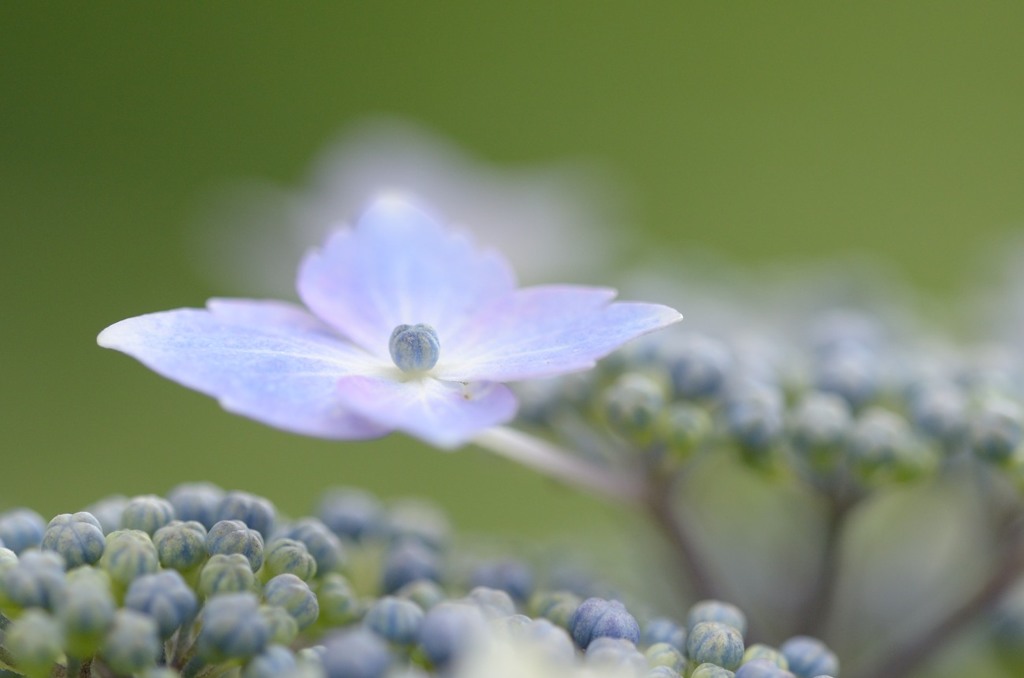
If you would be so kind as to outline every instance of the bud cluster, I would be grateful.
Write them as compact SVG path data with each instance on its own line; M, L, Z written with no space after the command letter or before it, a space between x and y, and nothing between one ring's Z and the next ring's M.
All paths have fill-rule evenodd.
M725 329L714 336L678 328L656 334L637 347L613 355L592 371L522 388L521 424L564 443L592 461L627 470L636 466L638 453L649 469L666 474L681 471L695 459L731 449L747 465L770 474L790 473L824 494L852 499L883 485L931 477L963 459L1008 477L1015 486L1024 486L1024 365L1015 351L954 346L935 337L901 332L864 313L834 311L805 319L804 327L766 332L754 342L745 328Z
M545 588L533 568L519 560L470 560L453 552L447 518L435 508L417 501L387 505L361 491L339 490L326 494L314 515L293 520L280 515L269 500L243 492L227 492L208 484L185 484L160 497L107 498L86 511L55 516L48 522L28 508L0 514L0 608L2 627L0 659L12 675L134 675L158 677L214 675L367 678L444 675L470 678L482 651L500 646L518 648L513 654L536 662L525 672L632 678L679 678L685 676L838 676L836 657L818 640L795 637L778 648L745 644L746 620L739 608L716 600L697 603L685 615L637 619L619 600L597 597L581 582L551 580Z

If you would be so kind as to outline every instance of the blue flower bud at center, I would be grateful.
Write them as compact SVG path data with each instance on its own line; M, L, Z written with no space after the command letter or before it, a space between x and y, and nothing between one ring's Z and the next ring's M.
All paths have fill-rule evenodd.
M436 332L431 326L424 324L409 325L403 324L394 328L389 341L389 350L394 363L404 372L421 372L429 370L434 367L439 358L440 348L439 340Z

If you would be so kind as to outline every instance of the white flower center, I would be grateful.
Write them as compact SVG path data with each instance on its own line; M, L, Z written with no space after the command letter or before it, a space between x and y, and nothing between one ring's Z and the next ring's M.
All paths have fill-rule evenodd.
M389 350L393 361L402 371L407 373L424 372L431 369L438 362L440 351L439 339L436 332L430 325L422 324L411 325L401 324L394 329L389 340Z

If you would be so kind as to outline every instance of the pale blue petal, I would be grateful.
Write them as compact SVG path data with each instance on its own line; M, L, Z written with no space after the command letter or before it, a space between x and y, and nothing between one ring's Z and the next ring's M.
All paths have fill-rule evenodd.
M371 422L347 409L337 396L336 387L339 378L356 372L371 373L388 368L380 361L335 336L315 318L298 307L283 303L240 300L211 300L210 309L181 309L129 318L106 328L98 337L99 345L128 353L159 374L218 399L225 409L290 432L333 439L360 439L382 436L389 428Z
M491 304L471 319L458 331L456 340L442 347L442 357L432 373L440 379L456 381L510 381L553 376L586 369L631 339L679 321L682 317L676 310L661 305L633 302L611 302L616 292L605 288L570 286L541 286L521 289Z
M496 252L476 249L467 236L446 230L429 214L394 197L378 200L358 221L355 228L334 233L322 249L306 256L299 271L298 292L303 301L316 315L368 351L386 358L391 331L400 324L429 324L437 331L443 353L454 328L489 302L515 289L515 278L506 261Z
M297 332L319 334L333 342L338 342L340 337L336 331L324 323L302 306L285 301L224 298L210 298L206 304L206 309L215 315L218 320L227 323L246 326L270 333L282 333L292 335Z
M490 427L508 422L515 416L518 401L505 385L491 383L459 384L426 378L404 381L378 377L353 376L341 379L338 384L339 391L350 408L383 427L400 430L441 448L453 448L467 442L478 433Z

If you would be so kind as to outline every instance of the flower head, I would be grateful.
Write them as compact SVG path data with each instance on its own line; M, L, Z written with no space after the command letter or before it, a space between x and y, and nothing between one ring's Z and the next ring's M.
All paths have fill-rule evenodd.
M180 309L130 318L108 327L98 337L100 345L125 352L166 377L217 398L225 409L285 430L324 438L365 439L400 430L442 447L455 447L471 440L479 432L514 418L518 401L504 382L560 375L586 369L630 339L678 321L682 316L663 305L614 301L614 289L578 286L537 286L517 289L512 269L497 252L477 249L465 235L445 230L430 214L403 200L387 196L374 203L353 228L335 232L321 250L308 254L300 268L296 287L306 309L286 302L213 298L204 309Z

